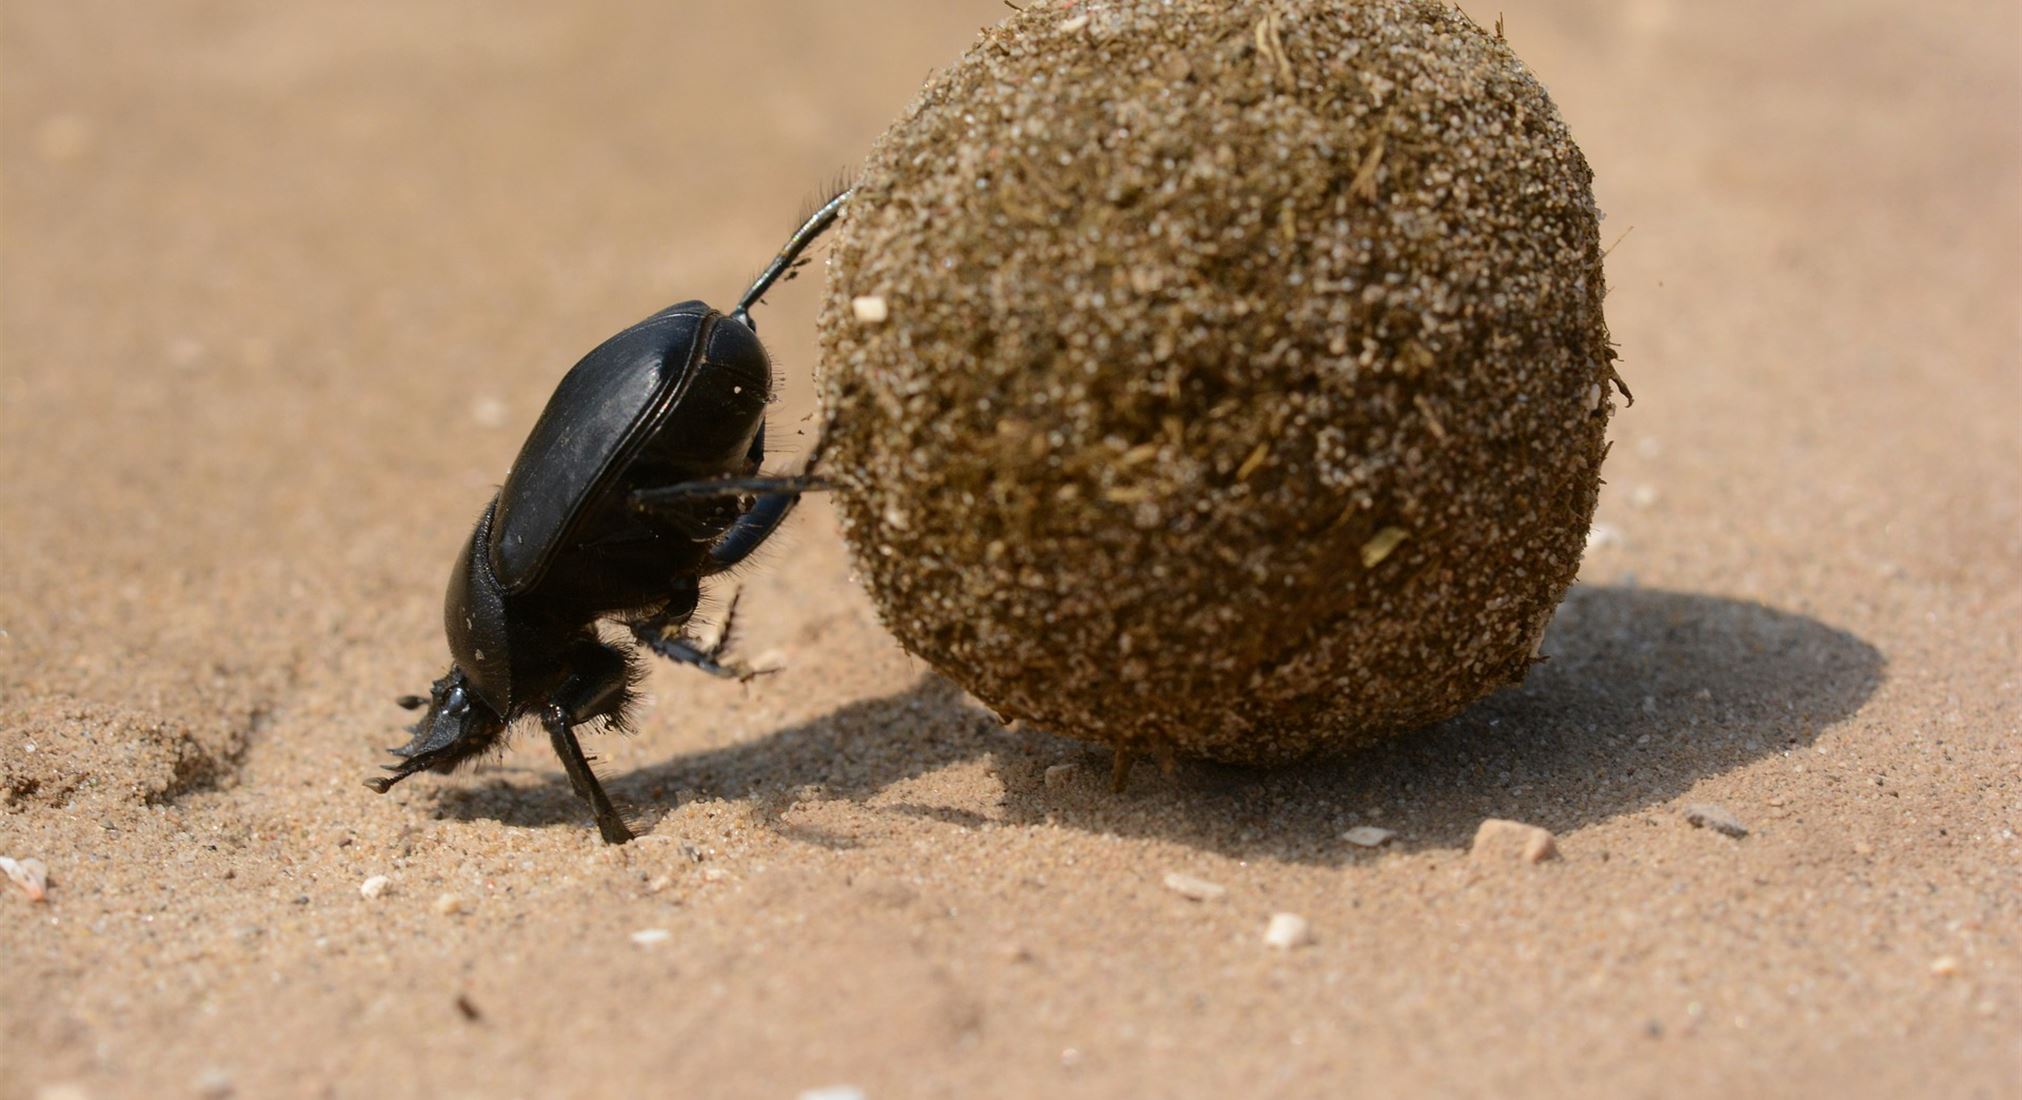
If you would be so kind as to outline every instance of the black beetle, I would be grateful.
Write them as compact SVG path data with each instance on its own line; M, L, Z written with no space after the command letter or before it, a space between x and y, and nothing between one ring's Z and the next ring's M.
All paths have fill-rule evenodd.
M445 629L454 664L426 696L402 696L406 709L428 708L387 776L366 780L379 793L419 770L447 772L498 746L507 727L524 716L539 716L576 792L589 803L605 842L626 843L633 834L597 779L573 729L595 719L623 725L641 672L633 652L602 643L595 628L601 618L625 623L640 646L719 676L748 679L752 671L721 661L723 642L701 649L684 635L700 599L701 579L730 570L775 532L804 491L820 487L811 477L760 477L773 369L748 313L838 216L849 192L843 189L809 216L726 317L698 300L672 306L612 336L564 376L454 566L446 597Z

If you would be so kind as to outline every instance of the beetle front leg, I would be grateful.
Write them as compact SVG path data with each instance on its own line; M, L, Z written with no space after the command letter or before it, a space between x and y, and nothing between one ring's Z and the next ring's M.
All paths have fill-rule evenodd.
M559 705L551 704L543 709L542 722L577 794L590 804L602 837L607 843L622 844L634 839L634 835L603 789L570 726L567 713Z
M630 669L623 653L589 642L579 648L573 663L574 673L541 712L542 723L576 793L590 805L604 841L620 845L635 837L595 774L574 733L575 726L598 717L621 718L630 697Z

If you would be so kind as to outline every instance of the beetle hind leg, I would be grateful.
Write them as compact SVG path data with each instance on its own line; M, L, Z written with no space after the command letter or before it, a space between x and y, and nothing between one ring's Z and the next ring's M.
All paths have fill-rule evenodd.
M797 496L802 493L826 490L829 485L823 478L809 474L771 476L761 475L712 478L634 490L629 496L634 508L649 512L679 508L713 500L720 500L752 495L763 497L773 495Z
M778 530L799 500L799 493L780 493L761 496L755 502L709 550L710 572L728 571L749 557Z
M731 314L731 319L755 330L750 313L774 284L791 275L801 262L801 254L830 228L841 215L852 190L847 184L838 184L830 197L812 211L742 297Z
M826 490L829 484L817 476L806 475L756 476L714 479L635 490L631 495L632 507L643 513L687 514L708 501L750 496L757 498L716 541L710 549L705 575L728 571L746 559L779 529L805 493Z

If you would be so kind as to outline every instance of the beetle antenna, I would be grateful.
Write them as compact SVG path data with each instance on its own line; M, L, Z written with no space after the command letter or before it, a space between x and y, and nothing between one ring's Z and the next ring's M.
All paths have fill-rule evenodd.
M752 328L749 312L778 281L795 267L802 253L836 222L852 190L844 188L822 203L800 226L741 298L729 317Z

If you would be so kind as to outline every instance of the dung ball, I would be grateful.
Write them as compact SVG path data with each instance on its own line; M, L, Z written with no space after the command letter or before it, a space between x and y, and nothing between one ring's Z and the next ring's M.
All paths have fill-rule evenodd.
M1068 7L1034 4L991 31L928 88L873 149L839 228L821 324L824 459L859 574L897 639L1008 719L1128 749L1251 763L1291 760L1435 722L1525 674L1551 612L1576 574L1597 492L1613 378L1591 171L1546 92L1503 40L1449 6L1416 0L1093 0Z

